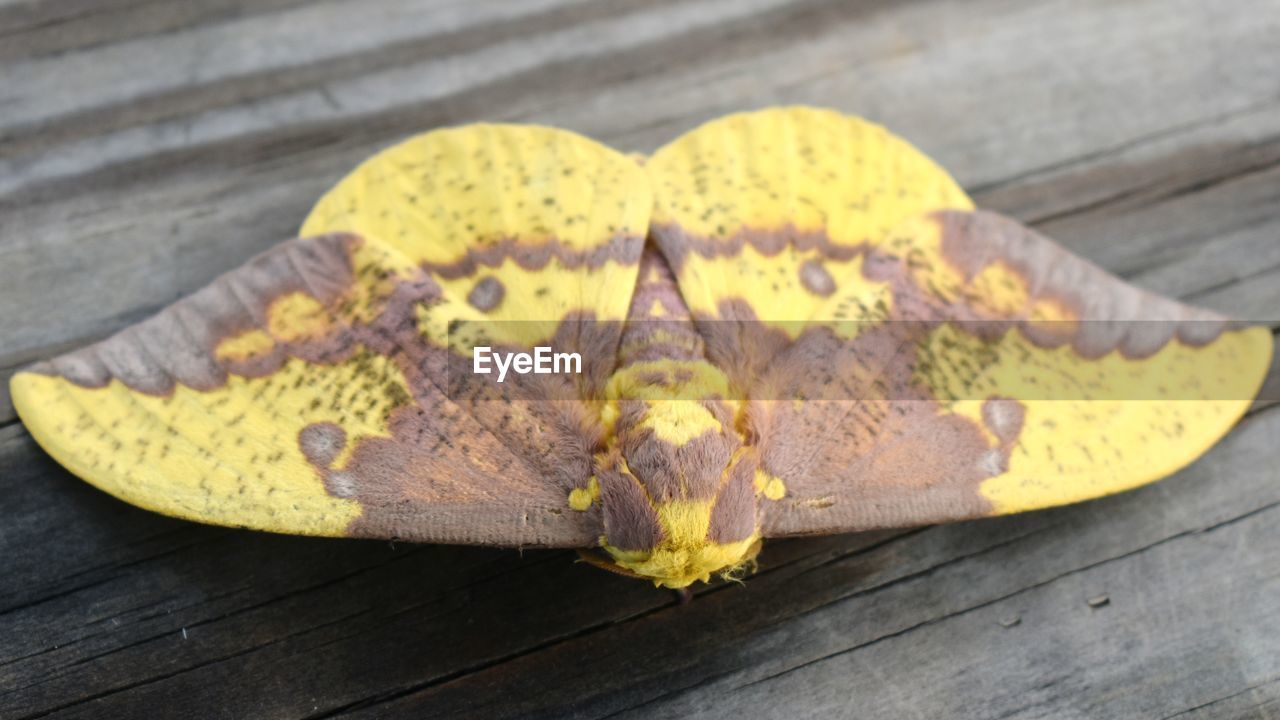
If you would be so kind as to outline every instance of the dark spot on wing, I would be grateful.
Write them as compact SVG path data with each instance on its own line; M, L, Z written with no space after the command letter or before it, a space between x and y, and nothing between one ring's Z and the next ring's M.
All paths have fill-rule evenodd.
M483 312L491 311L500 305L505 295L505 287L496 277L488 276L479 281L468 294L467 300L470 305Z

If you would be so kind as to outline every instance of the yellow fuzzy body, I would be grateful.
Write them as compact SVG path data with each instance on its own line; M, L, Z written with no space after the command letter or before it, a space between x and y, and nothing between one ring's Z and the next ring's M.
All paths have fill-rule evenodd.
M616 372L608 386L608 401L604 413L612 428L621 401L641 401L645 403L644 417L629 432L647 432L678 449L707 433L737 434L733 427L726 427L707 407L707 401L721 400L729 394L728 382L722 371L705 361L660 360L629 365ZM682 496L664 500L646 494L646 500L654 511L661 531L661 541L653 548L636 550L615 548L603 537L601 543L618 567L636 575L651 579L658 587L683 588L697 581L707 582L715 574L731 575L754 558L760 537L758 530L745 539L722 543L709 539L709 532L715 498L693 498ZM669 383L641 382L640 377L663 374ZM721 487L726 482L734 463L742 458L739 454L721 473ZM623 461L621 471L643 487ZM571 508L585 499L585 493L570 498ZM615 445L623 441L615 436L610 443Z

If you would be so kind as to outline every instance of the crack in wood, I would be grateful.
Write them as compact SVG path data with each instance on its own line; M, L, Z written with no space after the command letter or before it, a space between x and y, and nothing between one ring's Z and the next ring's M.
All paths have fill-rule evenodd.
M1141 200L1125 208L1134 210L1181 198L1256 174L1263 173L1280 166L1280 158L1269 158L1263 162L1246 163L1219 173L1181 185L1160 193L1149 194L1153 187L1158 187L1158 179L1153 178L1151 184L1137 186L1073 207L1028 218L1025 222L1037 227L1067 219L1112 208L1130 199ZM1275 136L1270 142L1280 142L1280 136Z
M1255 113L1280 103L1280 97L1273 97L1232 110L1184 123L1174 125L1152 132L1144 133L1104 148L1024 171L1003 178L966 188L970 195L979 200L983 196L1048 175L1075 168L1112 157L1164 140L1168 140L1203 129L1219 125L1230 120Z
M543 650L594 634L615 625L615 621L609 620L590 625L575 632L554 638L484 662L471 665L426 681L386 692L314 714L305 716L304 720L325 720L383 704L430 689ZM675 600L640 614L632 619L637 619L673 607Z
M1224 696L1218 697L1200 704L1160 718L1160 720L1173 720L1212 706L1244 695L1275 684L1280 683L1280 675L1269 678L1263 681Z
M263 649L296 637L302 636L327 627L344 623L368 611L362 611L338 618L323 624L293 633L232 653L216 657L193 665L121 686L112 688L31 714L20 716L14 720L36 720L67 709L87 704L126 691L160 682L201 668L225 662ZM171 631L164 635L170 637L177 631Z
M1161 539L1139 548L1100 560L1063 572L1048 579L1034 583L1007 594L952 612L907 627L832 653L827 654L784 670L734 687L733 690L761 684L806 668L906 634L920 628L940 623L952 618L962 616L1049 585L1064 578L1080 574L1092 569L1142 554L1158 547L1187 538L1193 538L1206 535L1222 528L1231 526L1280 508L1280 501L1274 501L1250 511L1203 528L1189 529Z

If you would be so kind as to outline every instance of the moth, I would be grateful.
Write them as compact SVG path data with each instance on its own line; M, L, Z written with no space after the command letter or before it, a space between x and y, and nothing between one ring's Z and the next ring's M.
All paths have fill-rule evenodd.
M1140 486L1184 467L1218 440L1244 413L1271 363L1270 333L1133 288L1010 218L979 210L946 171L904 141L871 122L821 109L791 107L730 115L696 128L647 157L627 156L574 133L547 127L481 124L427 132L369 158L319 200L298 234L151 318L96 344L30 367L11 380L14 403L36 441L71 472L115 496L160 513L211 523L287 533L519 547L578 548L592 563L672 589L748 570L764 539L956 521L1071 503ZM503 356L549 351L580 357L578 372L476 372L476 348Z

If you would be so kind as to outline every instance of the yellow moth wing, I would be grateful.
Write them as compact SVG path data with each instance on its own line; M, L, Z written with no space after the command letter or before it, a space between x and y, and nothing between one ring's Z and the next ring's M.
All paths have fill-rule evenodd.
M741 299L763 321L813 321L841 285L835 280L859 277L858 248L876 245L904 220L932 210L972 208L972 202L946 171L908 143L877 124L833 111L808 107L785 107L729 115L704 124L659 149L645 166L654 185L654 234L677 274L681 289L695 315L722 316L724 300Z
M994 449L999 439L990 435L999 419L983 412L982 403L991 398L1018 401L1021 417L1002 472L982 482L979 489L997 515L1074 502L1130 489L1168 476L1203 454L1240 419L1261 387L1271 362L1272 342L1268 328L1230 322L1220 315L1163 298L1132 286L1016 222L991 213L941 213L904 223L890 244L903 257L936 256L935 264L916 263L909 272L917 284L950 303L952 315L969 318L938 327L919 344L918 356L928 358L915 377L953 412L969 417L987 431ZM995 338L974 331L980 318L1005 318L1017 320Z
M445 321L461 319L489 322L488 331L516 344L530 344L570 313L585 313L597 321L621 321L627 310L652 206L649 184L636 161L580 135L549 127L478 124L430 132L408 139L369 158L327 192L310 212L300 231L303 236L334 232L353 232L393 248L443 287L444 304L431 309L434 333L446 332Z
M328 492L322 479L304 455L298 438L305 428L316 423L339 423L352 438L383 434L390 411L409 402L409 390L399 370L385 358L362 351L333 364L314 364L282 352L285 345L336 332L337 323L305 286L335 297L350 293L337 288L350 273L343 264L354 239L333 237L285 243L154 317L103 342L16 374L10 384L15 407L32 435L49 454L82 479L128 502L168 515L217 524L310 535L341 535L361 510L357 502ZM344 409L357 402L368 407L358 418Z
M18 373L11 384L15 405L32 435L49 454L78 477L123 500L162 514L216 524L298 534L340 536L361 510L357 501L331 496L293 438L316 419L338 415L310 411L315 393L278 392L311 375L303 363L297 362L266 379L236 379L220 390L204 394L181 386L167 397L142 396L114 380L104 389L85 388L61 378L35 373ZM373 435L386 430L373 422L349 427L350 432ZM261 392L281 398L272 408L248 401ZM349 367L328 371L349 374Z
M284 243L146 321L104 341L20 372L12 381L15 406L42 446L78 476L129 502L182 518L283 532L510 545L591 546L599 536L599 512L569 513L567 497L588 481L597 421L563 378L550 390L532 383L502 385L504 402L490 402L489 387L451 388L449 374L467 362L447 340L454 320L472 321L496 341L519 345L551 337L580 314L620 320L626 312L651 204L647 184L634 161L577 135L547 128L485 125L434 131L372 158L323 198L303 227L314 236ZM594 338L608 355L610 334ZM552 391L565 402L537 401Z
M1189 379L1177 369L1194 366L1204 372L1203 382L1194 389L1184 387L1173 400L1153 400L1144 387L1136 390L1142 399L1133 399L1135 388L1109 387L1113 398L1027 401L1024 433L1010 459L1007 471L983 482L979 490L991 502L993 514L1007 514L1076 502L1128 490L1167 477L1202 456L1230 430L1246 412L1262 384L1271 361L1272 336L1264 327L1228 331L1206 348L1171 344L1146 361L1142 375L1162 375L1176 381ZM1112 358L1104 364L1132 363ZM1123 377L1123 370L1116 368L1116 377ZM1065 369L1078 360L1063 363Z

